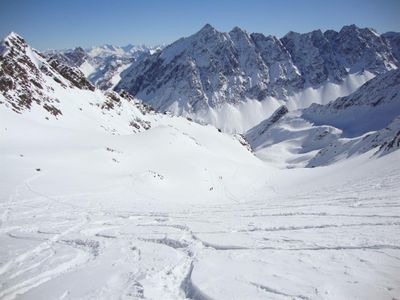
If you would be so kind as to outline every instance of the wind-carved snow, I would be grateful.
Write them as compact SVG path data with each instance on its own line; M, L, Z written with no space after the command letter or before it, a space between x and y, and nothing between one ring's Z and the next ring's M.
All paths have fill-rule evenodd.
M214 108L210 107L205 109L200 110L195 113L187 113L180 108L176 102L168 109L176 115L180 115L187 116L201 123L211 124L227 133L243 133L267 118L281 105L285 105L291 110L306 108L314 103L321 104L326 104L334 100L338 97L346 96L348 95L370 79L374 77L372 73L367 72L356 75L350 75L345 78L341 84L328 82L317 88L310 87L287 98L285 101L272 97L268 97L263 101L251 99L235 104L224 103Z

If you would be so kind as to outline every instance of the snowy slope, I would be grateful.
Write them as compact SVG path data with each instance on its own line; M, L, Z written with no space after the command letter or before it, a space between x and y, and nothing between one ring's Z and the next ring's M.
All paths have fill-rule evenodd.
M350 157L359 155L374 149L374 155L382 156L397 150L400 149L400 114L383 129L375 131L369 132L360 136L349 138L341 138L333 141L328 145L320 150L308 163L308 167L321 166L331 164L337 162L337 161L346 159Z
M5 247L0 250L1 274L0 296L4 299L60 298L73 299L109 298L188 299L208 298L229 299L234 295L243 299L276 299L285 298L334 299L338 298L390 299L399 292L398 272L400 268L398 259L400 244L398 237L398 151L376 160L364 157L326 168L287 170L280 171L269 168L258 161L236 141L209 126L205 127L181 118L169 118L167 123L133 135L116 135L95 131L89 135L82 128L73 130L27 120L17 114L1 111L7 130L3 129L0 162L5 171L1 173L1 225L0 240Z
M354 93L346 97L340 98L326 105L322 105L314 104L303 111L303 117L317 125L320 124L327 124L343 129L345 136L353 136L360 135L369 131L381 129L397 116L400 114L400 70L394 70L386 73L371 80L365 84Z
M303 167L307 166L310 160L317 154L319 150L326 147L336 140L341 137L342 131L334 127L325 125L317 126L313 126L313 124L301 117L300 111L296 111L289 113L274 121L277 112L283 109L279 109L271 117L249 130L244 136L257 156L263 160L278 167L285 168Z
M325 105L315 104L306 109L290 112L285 107L281 107L270 117L248 131L244 136L258 157L282 167L301 167L305 166L312 167L330 164L347 158L367 152L375 148L380 149L380 155L398 149L398 145L400 106L400 70L393 70L378 76L366 83L353 93L346 97L342 97Z
M62 298L67 299L117 298L150 299L231 299L233 295L242 299L279 299L283 298L334 299L341 298L390 299L398 294L399 249L398 228L398 200L399 150L373 161L367 155L322 169L275 170L260 162L235 140L210 126L205 127L181 118L165 118L149 130L129 135L114 135L101 131L83 129L60 128L55 124L43 124L14 113L1 106L2 142L0 147L1 181L0 208L1 222L0 241L3 246L0 251L0 298L7 299Z

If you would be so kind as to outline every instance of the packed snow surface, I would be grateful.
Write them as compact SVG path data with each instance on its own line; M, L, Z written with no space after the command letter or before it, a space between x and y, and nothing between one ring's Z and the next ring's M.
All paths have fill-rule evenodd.
M400 179L399 150L380 158L370 158L370 153L325 167L310 169L276 169L259 160L234 138L219 132L213 126L202 126L182 118L165 116L157 121L151 129L133 134L111 134L103 130L68 126L68 122L40 121L10 112L4 106L0 108L1 123L0 166L0 299L396 299L400 293Z

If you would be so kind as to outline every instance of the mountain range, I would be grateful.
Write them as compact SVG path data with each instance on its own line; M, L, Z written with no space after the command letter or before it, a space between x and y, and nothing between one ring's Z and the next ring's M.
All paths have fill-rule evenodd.
M189 115L194 119L215 125L225 131L242 132L253 126L269 115L281 104L287 105L289 109L304 108L314 102L324 104L340 96L346 96L368 80L375 76L398 67L398 34L394 33L379 35L375 30L368 28L359 28L354 25L344 27L338 32L330 30L324 32L317 30L303 34L290 32L282 38L255 33L251 34L237 27L228 33L220 32L207 23L199 32L186 38L182 38L154 54L132 64L124 73L121 80L116 86L116 90L125 90L161 111L171 111L178 115Z
M220 33L208 24L189 38L183 38L163 48L136 47L131 45L120 47L108 45L86 49L80 48L42 53L30 47L21 36L12 33L1 42L0 89L2 93L2 103L16 112L23 114L43 108L40 115L62 121L71 118L71 110L81 110L85 119L89 113L102 128L115 133L138 131L149 128L154 120L146 114L165 116L165 112L184 116L201 124L210 124L227 133L241 133L243 137L236 135L242 144L251 148L258 157L283 168L322 166L379 147L381 153L398 148L400 104L399 94L399 34L392 32L380 35L372 29L346 25L339 32L318 30L304 34L290 32L281 39L260 34L249 34L236 26L230 33ZM118 130L113 124L117 121L125 125ZM109 114L113 119L99 118L100 114Z
M77 47L73 49L59 50L48 50L44 53L46 57L56 59L67 65L77 68L82 71L92 84L103 90L111 89L120 81L120 73L128 67L134 62L142 59L148 55L150 55L159 50L162 49L162 46L148 47L144 45L137 46L130 44L125 46L104 45L100 46L95 46L90 48L84 49L81 47Z

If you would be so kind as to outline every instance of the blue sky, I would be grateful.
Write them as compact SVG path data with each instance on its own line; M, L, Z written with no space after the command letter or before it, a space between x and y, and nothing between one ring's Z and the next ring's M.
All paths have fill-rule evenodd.
M183 36L188 36L199 30L204 24L209 23L221 31L229 31L236 25L250 32L258 32L282 36L289 31L306 32L319 28L323 30L330 29L338 30L344 25L355 24L362 27L372 27L380 32L393 31L400 31L400 0L332 0L328 1L318 0L241 0L203 0L199 1L189 0L150 0L144 1L133 0L0 0L0 35L4 36L9 31L16 31L37 49L57 48L68 48L80 45L84 47L108 43L118 45L125 45L129 43L152 45L171 42Z

